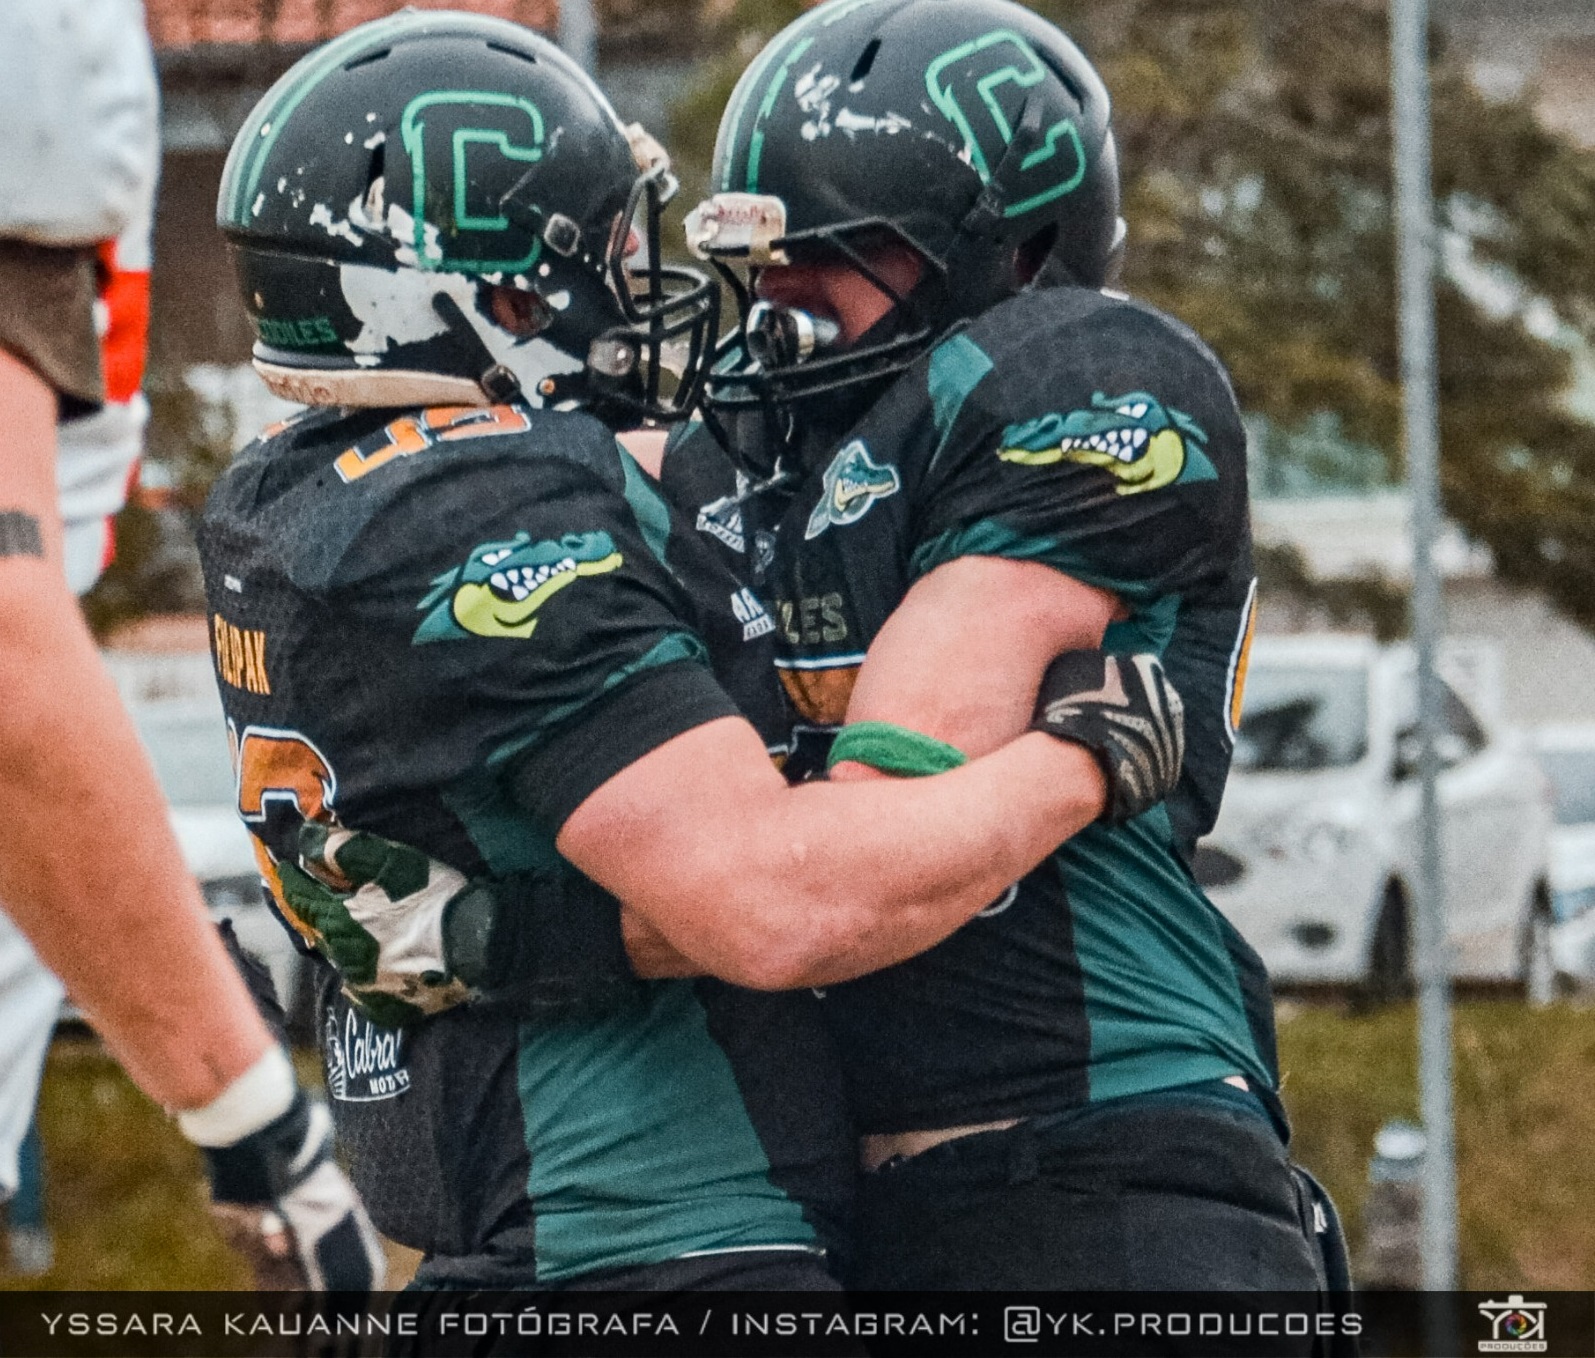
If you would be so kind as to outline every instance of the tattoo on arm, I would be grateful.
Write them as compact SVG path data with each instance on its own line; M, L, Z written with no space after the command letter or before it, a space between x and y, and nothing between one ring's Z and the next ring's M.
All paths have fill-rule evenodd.
M0 510L0 558L19 556L44 557L44 550L40 521L37 517L24 512L12 510Z

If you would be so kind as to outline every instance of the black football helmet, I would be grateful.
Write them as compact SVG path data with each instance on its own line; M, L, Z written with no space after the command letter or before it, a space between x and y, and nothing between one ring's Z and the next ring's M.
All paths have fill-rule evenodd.
M741 304L741 330L727 344L707 389L710 409L735 409L770 401L783 405L873 383L900 371L955 324L1034 283L1101 287L1113 281L1123 244L1117 159L1106 88L1079 49L1053 25L1011 0L826 0L773 39L740 79L721 121L712 172L713 195L688 217L688 245L726 274ZM760 302L728 266L741 262L751 269L818 258L845 259L894 299L893 314L861 341L842 349L821 319ZM927 265L921 282L906 296L889 287L867 264L870 245L891 239L913 248Z
M475 404L521 397L539 405L579 404L619 425L681 416L692 405L718 328L719 289L700 271L664 267L659 247L659 214L676 187L663 149L638 127L623 128L596 84L551 43L513 23L466 13L409 10L353 29L298 61L263 97L234 141L221 181L216 217L232 248L246 307L256 334L255 365L273 391L292 400L323 405ZM629 236L640 210L646 210L647 266L635 274L626 267Z

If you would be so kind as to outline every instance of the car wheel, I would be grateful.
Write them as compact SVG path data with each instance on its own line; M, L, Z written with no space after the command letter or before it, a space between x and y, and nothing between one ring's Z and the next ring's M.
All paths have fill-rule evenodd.
M1362 1000L1371 1005L1385 1005L1410 998L1414 991L1411 963L1406 897L1398 885L1392 882L1386 889L1375 926L1370 948L1368 972L1362 990Z
M1525 1002L1532 1007L1544 1007L1557 999L1559 982L1551 944L1553 922L1548 905L1542 893L1537 893L1530 915L1525 924L1521 949L1521 986Z

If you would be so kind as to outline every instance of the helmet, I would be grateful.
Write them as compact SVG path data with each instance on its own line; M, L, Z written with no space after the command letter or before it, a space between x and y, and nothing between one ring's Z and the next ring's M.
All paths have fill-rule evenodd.
M1054 26L1010 0L828 0L793 23L766 47L738 83L721 122L711 177L715 194L688 217L688 243L702 259L754 267L826 257L848 259L898 303L889 323L840 353L811 318L753 301L736 279L744 332L716 369L741 375L710 377L709 403L729 406L834 392L901 371L954 323L973 316L1032 283L1102 287L1112 280L1122 248L1118 170L1106 88L1083 54ZM927 265L921 284L902 297L868 268L868 246L891 239L913 248Z
M255 366L275 393L305 403L361 405L478 404L521 397L537 404L579 403L618 424L680 416L692 403L717 330L720 290L700 272L660 264L659 214L675 187L663 149L637 126L625 130L597 86L554 45L513 23L470 14L408 11L354 29L298 61L259 102L234 142L222 176L216 218L232 249L246 308L256 334ZM635 277L625 267L632 220L647 206L648 267ZM682 375L668 396L663 369L673 354Z

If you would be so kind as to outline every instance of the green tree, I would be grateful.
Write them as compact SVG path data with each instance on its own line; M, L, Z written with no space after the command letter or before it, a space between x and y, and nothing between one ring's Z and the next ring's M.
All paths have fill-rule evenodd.
M1336 412L1346 433L1398 460L1399 429L1386 6L1366 0L1038 0L1032 7L1062 25L1097 63L1113 96L1130 234L1124 286L1184 319L1207 338L1229 364L1243 406L1290 428L1323 411ZM1441 278L1438 296L1444 499L1449 515L1492 550L1506 580L1541 589L1573 618L1595 625L1595 428L1567 408L1574 346L1595 340L1595 157L1545 130L1524 101L1488 102L1468 81L1464 63L1437 31L1432 45L1435 187L1447 254L1496 272L1506 304L1488 309L1452 277ZM712 149L713 129L737 72L770 35L804 8L794 0L740 0L719 29L724 54L677 109L672 144L701 177Z

